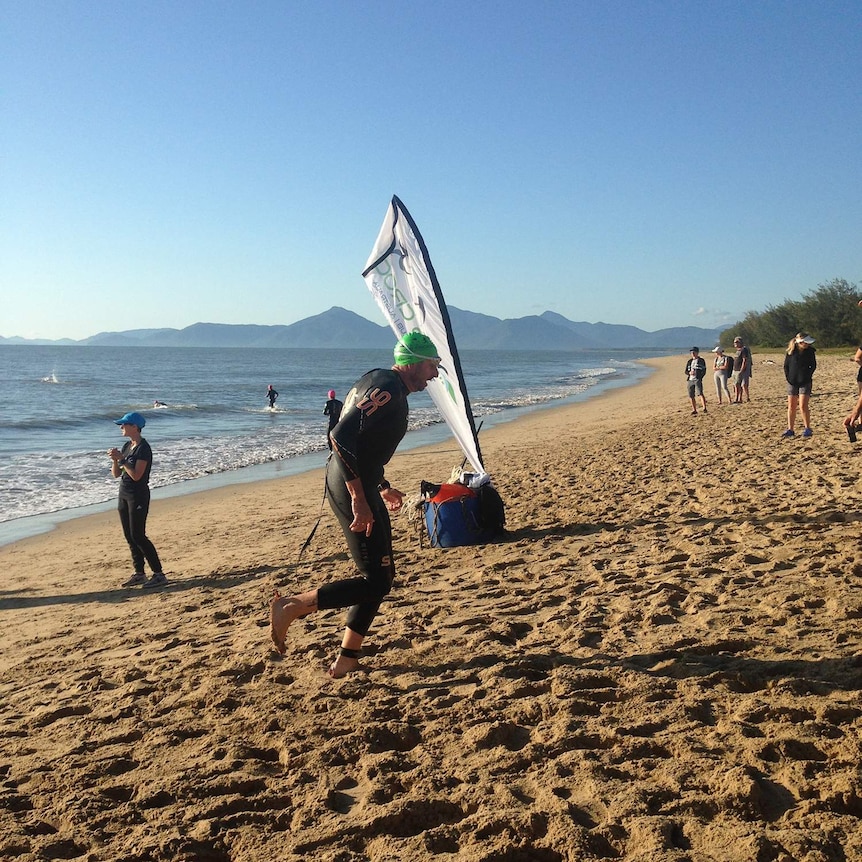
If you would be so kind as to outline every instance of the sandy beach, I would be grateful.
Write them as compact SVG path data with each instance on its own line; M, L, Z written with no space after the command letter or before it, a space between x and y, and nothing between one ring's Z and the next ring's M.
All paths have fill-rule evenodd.
M283 658L270 649L267 603L275 587L290 593L351 572L341 535L328 509L302 562L297 553L321 511L323 471L163 500L155 493L148 527L172 584L154 593L119 588L131 569L115 512L74 520L45 535L0 548L0 858L26 860L269 862L274 859L383 860L726 862L851 862L862 859L862 441L852 446L840 422L856 401L855 366L848 355L819 357L812 408L813 438L782 440L787 402L780 354L755 354L751 404L718 406L708 371L709 414L691 417L683 373L686 355L647 361L657 371L645 382L572 406L542 411L482 433L482 453L507 506L508 537L491 545L441 550L420 545L415 522L402 515L394 522L398 580L365 644L361 671L334 682L324 672L340 641L344 612L319 613L293 624ZM393 485L415 495L421 480L443 482L463 457L452 442L396 455L386 473Z

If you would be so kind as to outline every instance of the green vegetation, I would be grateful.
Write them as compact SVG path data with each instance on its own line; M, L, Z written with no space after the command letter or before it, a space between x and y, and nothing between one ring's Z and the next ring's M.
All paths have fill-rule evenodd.
M733 336L740 335L746 344L764 348L785 348L790 339L798 332L807 332L816 338L818 348L858 346L862 341L862 310L858 305L862 294L857 286L842 279L833 279L805 296L799 301L788 301L778 306L770 306L763 312L748 312L742 321L722 333L721 343L732 343Z

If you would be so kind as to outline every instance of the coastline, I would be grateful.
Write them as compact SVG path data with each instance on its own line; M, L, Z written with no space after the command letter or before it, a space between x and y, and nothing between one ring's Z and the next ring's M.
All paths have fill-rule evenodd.
M482 452L507 507L508 538L494 544L441 550L420 546L409 518L394 521L398 578L362 651L364 671L333 683L323 672L338 646L345 614L325 611L293 624L284 658L269 649L267 609L272 590L296 591L352 571L336 522L327 511L303 560L297 554L321 511L323 470L155 501L148 525L173 585L155 593L118 588L129 562L113 511L69 521L51 532L2 547L0 690L0 763L7 792L0 810L0 853L32 862L42 858L264 861L283 855L485 862L493 858L748 862L753 859L862 859L862 706L862 550L860 546L862 445L850 445L840 421L855 401L855 367L850 358L826 356L819 363L812 402L813 438L781 440L787 406L779 355L756 354L751 404L717 407L708 374L709 415L690 417L681 356L646 360L656 372L641 382L580 403L537 412L482 431ZM392 484L410 494L422 479L442 482L462 456L449 442L397 453L386 472Z
M152 489L153 503L177 497L184 497L237 485L255 484L267 481L278 481L283 478L323 469L328 453L322 450L288 459L216 473ZM50 532L66 522L116 510L116 497L101 502L0 522L0 547ZM570 405L584 403L614 390L637 385L644 377L637 373L633 379L610 379L582 393L547 404L511 408L489 415L481 420L486 429L516 421L535 412L560 409ZM435 425L408 432L398 451L404 452L444 443L447 439L457 446L443 421ZM638 360L640 365L647 366L647 360Z

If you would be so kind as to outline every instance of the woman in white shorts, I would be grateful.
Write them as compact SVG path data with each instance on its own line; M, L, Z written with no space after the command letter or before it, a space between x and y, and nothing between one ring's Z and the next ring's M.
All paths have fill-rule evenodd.
M727 356L721 346L716 346L712 352L716 354L714 361L714 380L719 405L723 403L723 395L726 394L728 403L732 401L728 386L728 381L732 369L733 363L729 356Z

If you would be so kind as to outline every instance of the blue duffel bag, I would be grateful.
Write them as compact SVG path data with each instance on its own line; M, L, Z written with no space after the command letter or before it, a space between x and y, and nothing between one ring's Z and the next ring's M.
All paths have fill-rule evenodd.
M479 501L475 495L465 495L448 499L442 502L427 501L423 504L425 522L431 546L443 548L476 544L487 540L489 534L479 525Z
M455 547L493 541L505 536L505 508L498 492L489 482L474 490L464 484L452 483L438 485L423 481L420 488L422 512L431 547Z

